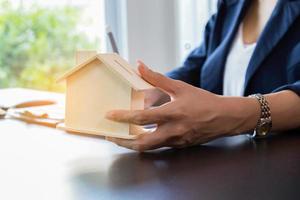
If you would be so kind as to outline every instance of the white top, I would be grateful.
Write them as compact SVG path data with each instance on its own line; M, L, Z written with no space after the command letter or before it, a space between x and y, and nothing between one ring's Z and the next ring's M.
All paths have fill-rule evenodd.
M244 90L244 85L246 74L247 69L251 58L256 46L256 43L250 44L244 44L243 38L242 25L241 25L232 45L226 61L224 73L223 91L223 95L228 96L243 96Z

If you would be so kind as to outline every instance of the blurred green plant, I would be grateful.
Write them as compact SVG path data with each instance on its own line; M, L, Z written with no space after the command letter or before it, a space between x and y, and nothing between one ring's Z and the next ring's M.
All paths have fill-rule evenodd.
M36 5L31 7L30 9L26 9L21 6L16 8L8 1L0 1L0 10L0 87L23 87L47 90L52 91L63 91L65 87L61 84L59 85L55 82L57 77L60 75L74 64L74 54L76 49L96 49L99 43L96 38L93 42L83 33L78 30L78 24L81 18L79 9L74 7L67 6L50 9L43 8Z

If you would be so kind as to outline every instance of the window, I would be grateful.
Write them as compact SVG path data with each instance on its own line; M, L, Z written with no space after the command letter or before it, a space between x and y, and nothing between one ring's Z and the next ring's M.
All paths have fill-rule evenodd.
M27 87L39 89L58 91L63 90L63 86L56 84L56 78L69 68L74 66L74 54L77 49L92 49L105 50L106 46L104 42L104 0L93 0L89 1L83 0L53 0L49 1L41 0L1 0L0 11L0 87Z
M217 0L186 0L182 1L178 0L177 7L179 15L178 22L179 47L179 58L182 62L185 58L195 47L199 46L202 41L204 29L207 22L212 14L216 12L216 8Z
M209 17L214 11L216 0L113 0L37 0L0 0L0 88L7 87L25 87L55 91L63 91L65 86L56 84L56 78L74 65L74 52L79 49L95 49L102 52L110 51L110 45L106 44L105 28L106 24L110 25L116 38L121 55L127 58L133 66L137 59L142 59L152 68L163 73L180 65L188 53L201 42L204 27Z
M180 65L186 56L192 49L200 44L202 37L205 24L211 15L216 9L216 0L129 0L125 1L113 0L106 0L112 3L114 8L118 8L117 12L107 17L108 23L113 25L113 29L117 36L117 41L121 49L121 55L126 58L134 65L137 59L141 59L151 67L157 71L164 73Z

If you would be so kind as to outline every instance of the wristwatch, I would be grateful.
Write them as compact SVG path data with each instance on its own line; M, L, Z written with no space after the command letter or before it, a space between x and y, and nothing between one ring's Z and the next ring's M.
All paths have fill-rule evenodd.
M253 94L255 95L251 95L248 97L256 98L259 104L260 104L261 112L260 117L258 121L255 129L252 135L250 136L253 138L263 138L267 136L271 130L272 126L271 110L270 109L269 104L265 97L261 94Z

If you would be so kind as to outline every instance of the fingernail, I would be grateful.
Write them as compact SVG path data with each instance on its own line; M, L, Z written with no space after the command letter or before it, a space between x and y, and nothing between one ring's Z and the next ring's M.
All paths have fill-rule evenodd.
M142 61L138 61L139 66L144 70L149 70L149 69Z
M114 112L112 111L110 111L105 114L105 118L110 119L112 119L114 116Z
M143 65L139 65L138 68L139 73L142 77L146 71L145 67Z
M141 70L145 70L145 65L144 65L141 63L140 62L138 66Z

